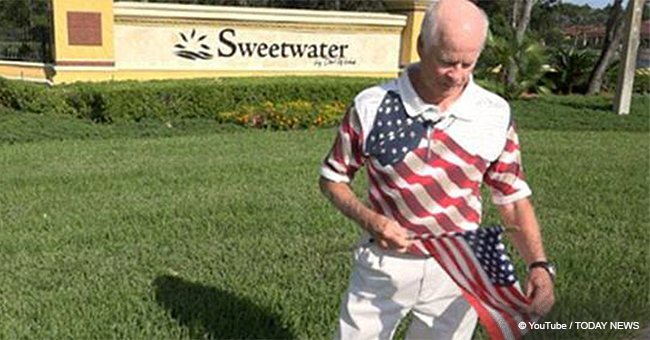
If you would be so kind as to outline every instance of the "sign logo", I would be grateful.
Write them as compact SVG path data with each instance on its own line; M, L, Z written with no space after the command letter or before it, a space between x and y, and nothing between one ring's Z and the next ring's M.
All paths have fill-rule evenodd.
M188 36L182 32L179 32L179 35L182 41L173 46L176 48L175 54L180 57L192 60L196 60L199 59L204 60L208 60L213 58L213 54L210 53L210 47L203 42L207 35L201 35L200 37L196 37L196 30L192 28L192 31L188 39Z

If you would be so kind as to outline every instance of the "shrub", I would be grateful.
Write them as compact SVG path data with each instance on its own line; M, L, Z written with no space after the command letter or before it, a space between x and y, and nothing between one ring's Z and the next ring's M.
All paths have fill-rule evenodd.
M85 88L83 87L71 92L64 97L68 105L73 108L77 118L83 118L88 119L94 122L103 123L108 123L113 120L105 114L106 110L106 100L101 92L90 88Z
M563 94L582 93L586 93L588 86L589 76L595 64L598 57L594 51L585 49L580 50L572 48L562 47L553 50L551 62L552 71L546 74L546 77L552 82L555 92Z
M336 125L345 109L345 104L339 101L334 101L327 103L314 103L300 100L283 103L275 103L268 101L264 102L259 105L250 105L242 107L238 111L225 112L220 115L223 121L230 122L255 127L267 128L284 130L300 128L331 126Z
M38 113L59 114L74 114L74 109L68 105L62 96L53 95L52 90L44 85L38 84L28 83L17 81L9 81L0 77L0 105L19 111Z
M650 93L650 68L639 68L635 70L634 78L633 91L634 93L645 94ZM619 72L620 64L620 60L618 60L608 69L607 74L604 80L603 89L609 92L615 92L618 81Z
M509 32L510 36L505 37L489 34L486 43L486 48L477 66L476 77L489 81L494 91L508 99L518 98L526 94L534 93L549 94L550 90L543 78L546 71L545 66L548 58L546 48L538 42L531 39L526 39L519 44ZM512 61L516 67L516 80L514 84L508 84L508 66Z
M650 68L641 68L636 70L635 71L634 84L633 89L634 87L634 92L639 93L643 93L645 94L650 93Z
M174 80L139 82L134 81L95 83L81 83L51 87L5 80L0 85L0 104L16 110L44 114L63 113L101 123L109 123L123 121L140 121L146 119L159 119L207 118L222 122L236 122L247 125L281 129L315 126L326 126L338 121L344 110L344 106L362 89L382 81L381 79L326 77L277 77L273 78L241 78Z

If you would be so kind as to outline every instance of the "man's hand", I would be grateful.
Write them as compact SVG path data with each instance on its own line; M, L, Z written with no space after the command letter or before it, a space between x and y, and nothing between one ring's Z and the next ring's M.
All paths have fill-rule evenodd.
M553 282L548 272L542 268L533 268L527 275L524 289L524 293L531 299L531 303L529 312L542 316L547 314L551 309L555 302Z
M324 195L346 216L352 219L371 234L374 240L381 248L393 250L402 253L406 252L412 243L408 238L407 230L401 227L397 222L378 213L370 209L361 202L355 195L347 183L341 183L333 182L321 177L320 182L320 188Z
M532 205L528 199L524 198L511 203L497 206L499 212L504 225L509 226L517 226L511 229L509 235L513 244L525 262L530 263L546 259L543 247L539 226ZM555 302L553 287L553 283L550 274L543 268L537 267L531 269L526 278L524 288L524 292L531 300L530 312L541 316L547 314L551 309Z
M381 248L389 250L394 250L400 253L406 252L411 245L412 242L409 240L407 230L403 228L395 221L380 215L376 215L378 216L369 224L367 229L372 235L375 241Z

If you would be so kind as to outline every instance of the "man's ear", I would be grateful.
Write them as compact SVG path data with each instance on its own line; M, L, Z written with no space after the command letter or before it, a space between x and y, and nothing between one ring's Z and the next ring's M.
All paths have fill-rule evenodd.
M418 37L417 44L417 53L419 57L420 61L424 59L424 52L423 39L421 33Z

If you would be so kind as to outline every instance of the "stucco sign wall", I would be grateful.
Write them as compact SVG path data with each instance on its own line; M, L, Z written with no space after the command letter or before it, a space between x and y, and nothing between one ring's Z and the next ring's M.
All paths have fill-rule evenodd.
M164 27L154 27L123 25L116 25L114 32L116 39L115 63L119 69L173 69L254 70L350 71L363 72L394 72L398 66L400 36L397 34L374 33L314 32L276 29L272 31L245 27L228 26L220 27L190 26Z
M425 8L433 0L393 0L386 2L388 13L373 13L196 5L108 0L50 0L52 4L53 42L52 63L29 63L0 61L0 76L56 84L84 81L106 81L230 77L292 76L356 76L389 78L396 76L402 67L416 60L415 44Z
M398 15L354 13L339 13L334 18L322 16L324 12L288 10L203 6L169 6L116 3L114 32L115 42L115 67L124 70L183 70L240 71L341 73L394 73L399 69L400 36L405 19Z

